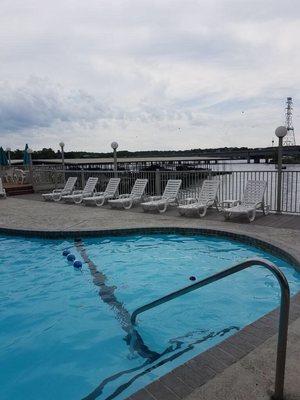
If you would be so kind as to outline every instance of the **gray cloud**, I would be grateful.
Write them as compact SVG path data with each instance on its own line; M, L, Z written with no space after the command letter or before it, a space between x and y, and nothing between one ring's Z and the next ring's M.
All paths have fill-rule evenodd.
M136 149L172 147L176 148L203 147L227 144L229 139L235 145L265 145L271 143L274 127L283 122L285 96L294 96L296 112L299 103L298 90L300 83L300 60L298 38L300 34L300 6L297 0L284 2L277 0L213 0L209 2L202 0L129 0L103 1L55 0L46 3L35 0L3 0L1 4L0 25L0 135L5 135L5 145L22 146L25 138L31 138L32 146L54 145L60 137L73 142L71 147L105 150L113 138L120 140L122 148ZM300 113L295 112L295 127L300 124Z
M93 123L102 118L110 118L109 110L97 102L94 97L81 90L68 91L58 85L51 85L48 81L39 79L32 77L22 86L13 86L7 83L0 84L0 130L12 132L40 128L48 128L58 123L78 123L84 125Z

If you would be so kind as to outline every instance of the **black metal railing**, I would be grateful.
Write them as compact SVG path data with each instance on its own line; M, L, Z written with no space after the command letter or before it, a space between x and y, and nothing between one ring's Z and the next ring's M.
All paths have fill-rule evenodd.
M270 211L276 212L278 191L277 171L256 170L238 171L194 170L196 171L118 171L117 174L121 179L119 190L121 194L130 192L136 178L145 178L149 180L146 189L146 195L158 195L162 193L168 179L182 179L182 185L179 194L179 199L184 199L187 197L197 197L200 192L202 184L205 179L218 179L220 182L218 193L218 198L220 202L226 199L241 199L248 180L262 180L266 182L265 201L270 207ZM69 176L77 176L77 184L78 188L82 188L89 177L98 177L97 191L101 191L105 188L109 178L114 177L114 171L88 170L68 170L40 168L34 167L33 176L34 183L37 188L47 185L50 187L60 187ZM281 211L287 213L300 214L300 170L287 171L282 171L281 200Z

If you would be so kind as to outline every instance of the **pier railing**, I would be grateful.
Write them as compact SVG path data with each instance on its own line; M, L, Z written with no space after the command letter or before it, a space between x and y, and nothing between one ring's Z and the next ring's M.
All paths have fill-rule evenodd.
M128 193L130 192L134 182L137 178L147 178L149 182L146 189L146 195L158 195L162 193L168 179L182 179L182 186L180 192L180 198L183 199L187 197L197 197L200 191L202 183L206 179L217 179L221 181L218 196L220 201L227 199L241 199L247 180L262 180L267 182L267 186L265 196L266 203L270 205L270 210L276 212L277 192L277 171L234 171L226 172L222 171L200 170L194 171L118 171L117 173L121 180L119 191L121 193ZM77 176L77 187L82 188L87 180L91 176L98 177L97 191L103 191L109 179L114 176L114 171L66 170L39 168L35 168L33 173L34 185L36 190L44 190L47 188L54 188L61 187L65 179L71 176ZM300 170L282 171L282 198L281 210L285 213L300 214Z

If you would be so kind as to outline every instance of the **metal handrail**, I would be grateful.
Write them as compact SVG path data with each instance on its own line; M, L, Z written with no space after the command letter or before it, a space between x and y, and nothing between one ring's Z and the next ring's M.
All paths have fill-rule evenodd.
M259 265L264 267L271 271L276 278L280 286L281 292L279 327L277 347L276 373L275 382L275 391L272 399L283 400L284 379L286 358L287 337L288 331L289 310L290 302L290 291L288 282L285 276L279 268L272 263L263 259L257 258L255 259L250 259L212 275L200 281L173 292L136 309L131 316L131 323L135 326L137 315L185 294L193 291L231 275L250 267Z

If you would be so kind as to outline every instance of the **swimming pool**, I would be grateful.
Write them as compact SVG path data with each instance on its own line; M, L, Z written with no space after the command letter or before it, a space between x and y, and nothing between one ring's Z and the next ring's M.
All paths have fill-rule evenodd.
M0 296L0 319L1 399L28 400L47 399L123 399L197 354L216 344L278 305L280 294L277 282L270 272L260 267L252 268L167 303L140 316L137 327L137 340L132 341L130 314L134 309L165 294L189 284L190 275L200 279L248 258L263 257L279 266L288 278L292 294L300 290L300 274L284 260L258 248L222 237L166 234L150 234L61 240L48 240L7 236L0 236L1 259ZM62 255L62 250L68 248L83 264L82 270L76 270Z

